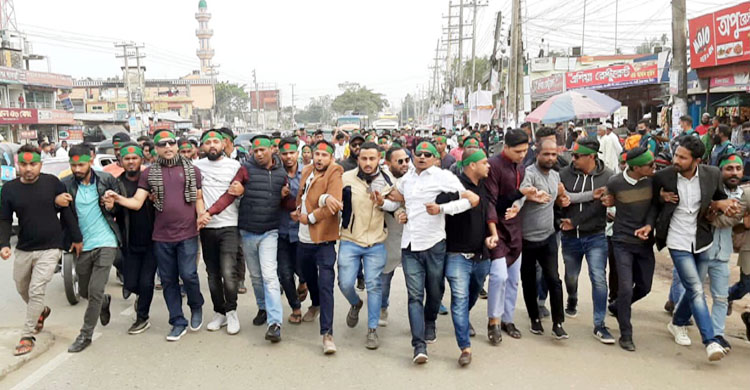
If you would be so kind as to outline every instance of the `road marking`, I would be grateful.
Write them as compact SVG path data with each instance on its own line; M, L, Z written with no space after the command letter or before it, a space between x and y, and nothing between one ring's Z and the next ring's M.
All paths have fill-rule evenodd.
M64 351L32 373L21 382L14 386L11 390L25 390L33 388L36 384L75 354ZM96 341L102 334L97 332L92 336L92 341Z

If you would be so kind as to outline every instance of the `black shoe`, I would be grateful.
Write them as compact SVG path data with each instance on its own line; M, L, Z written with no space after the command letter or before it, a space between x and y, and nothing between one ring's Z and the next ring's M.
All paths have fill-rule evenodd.
M90 345L92 341L90 338L86 338L82 335L79 335L71 345L69 346L68 351L70 353L76 353L82 351Z
M363 305L363 301L361 300L355 305L351 305L351 306L346 318L346 322L348 327L353 328L357 325L359 318L359 313Z
M557 340L568 339L569 339L569 336L562 326L561 322L553 325L552 333Z
M513 323L502 323L501 325L501 329L506 332L509 336L516 339L520 339L522 337L521 332L517 329Z
M608 305L608 310L611 316L616 317L617 317L618 311L617 305L616 302L613 302Z
M577 315L577 300L568 299L567 304L565 309L565 313L568 317L575 318Z
M488 325L488 338L491 344L494 345L499 345L502 340L501 327L498 323L494 325Z
M413 359L413 363L416 364L423 364L427 363L428 359L426 348L422 347L418 347L414 349Z
M594 337L598 340L604 344L614 344L615 340L609 331L607 327L603 326L599 327L596 327L593 332Z
M111 296L108 294L104 294L103 300L100 312L100 321L103 326L105 326L110 322L111 316L110 310Z
M265 335L265 340L269 340L273 343L279 342L281 339L281 329L279 324L271 324L273 325L269 326Z
M436 332L436 328L433 324L432 326L425 326L425 342L429 344L435 343L437 339Z
M260 326L266 323L267 319L267 314L266 310L259 310L252 322L254 326Z
M128 334L129 334L133 335L142 333L150 327L150 323L148 319L145 319L137 318L135 322L133 324L128 330Z
M357 280L356 287L358 290L363 291L364 291L366 287L364 278L358 278Z
M540 320L536 319L537 320L532 320L531 323L530 331L532 334L541 335L544 333L544 329Z
M728 341L722 336L721 335L717 335L716 337L715 335L716 342L720 344L725 350L728 354L730 352L732 348Z
M538 305L538 310L540 318L543 318L550 317L550 311L543 305Z
M675 308L675 302L669 300L665 303L664 308L664 310L668 312L671 316L672 315Z
M122 295L124 300L128 300L132 293L128 290L128 289L123 286L122 289Z
M487 295L487 291L483 288L482 288L479 293L479 298L483 299L487 299L488 293Z
M469 335L470 337L474 337L476 336L476 332L471 323L469 323Z
M619 344L621 348L627 351L634 352L636 349L631 337L620 337L619 340Z

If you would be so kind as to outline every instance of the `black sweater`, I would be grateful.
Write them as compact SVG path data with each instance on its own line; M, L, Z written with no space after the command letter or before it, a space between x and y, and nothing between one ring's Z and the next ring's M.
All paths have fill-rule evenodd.
M65 187L59 179L52 175L42 173L37 181L31 184L24 184L18 178L5 184L2 189L2 195L0 205L0 247L10 247L10 239L14 211L18 217L20 230L18 238L17 249L28 251L55 249L63 249L63 230L57 215L59 210L63 220L71 235L73 242L82 242L81 232L70 207L59 209L55 206L55 197L60 194L66 192Z
M479 196L481 202L476 206L462 213L454 215L446 215L446 240L447 252L464 253L471 253L475 254L473 260L477 261L489 257L489 252L485 249L484 240L489 235L487 225L487 209L489 206L487 191L484 184L484 180L481 180L478 185L474 185L466 175L463 173L458 177L465 189L473 192ZM438 196L437 203L441 204L458 198L458 193L453 193L449 200L444 198L444 193Z

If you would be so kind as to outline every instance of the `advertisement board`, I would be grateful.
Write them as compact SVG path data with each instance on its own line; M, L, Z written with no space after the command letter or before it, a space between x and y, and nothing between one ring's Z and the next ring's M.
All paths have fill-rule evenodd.
M7 108L0 108L0 124L34 124L38 123L38 117L36 109L29 109Z
M689 36L690 66L694 69L728 64L745 61L750 61L750 2L743 2L737 5L694 18L689 20Z
M531 96L533 100L552 96L564 92L565 77L562 73L558 73L545 77L536 79L531 81Z
M658 65L654 62L642 62L640 63L614 65L605 67L569 72L566 73L566 89L568 90L585 88L590 89L614 89L646 84L658 83Z

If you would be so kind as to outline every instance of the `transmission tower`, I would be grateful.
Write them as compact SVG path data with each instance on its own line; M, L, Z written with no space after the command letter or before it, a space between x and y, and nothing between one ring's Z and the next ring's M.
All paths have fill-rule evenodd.
M13 31L18 31L16 20L14 4L14 0L0 0L0 31L8 30Z

